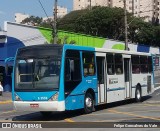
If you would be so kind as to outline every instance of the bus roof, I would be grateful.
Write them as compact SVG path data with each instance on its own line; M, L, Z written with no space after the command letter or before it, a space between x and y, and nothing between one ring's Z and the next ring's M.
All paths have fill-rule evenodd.
M29 49L33 49L31 50L36 49L34 50L39 49L45 48L48 49L46 48L50 49L54 47L58 47L63 48L64 46L64 49L72 49L79 50L94 51L101 52L108 53L106 52L114 53L129 54L142 55L146 55L150 56L152 54L150 53L141 52L131 51L122 50L110 49L102 48L98 48L83 46L76 45L66 44L61 45L63 44L42 44L40 45L27 46L25 47L19 48L20 53L21 52Z
M111 53L115 53L126 54L139 55L146 55L150 56L151 54L152 53L138 52L134 51L120 50L113 49L99 48L95 48L95 51L99 52L103 52L108 53L106 52Z

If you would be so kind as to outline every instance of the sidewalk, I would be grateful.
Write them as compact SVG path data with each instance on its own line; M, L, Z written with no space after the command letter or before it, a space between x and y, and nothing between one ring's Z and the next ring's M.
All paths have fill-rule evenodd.
M160 104L160 87L156 88L156 89L150 96L152 97L147 100L142 103L149 104Z
M4 95L0 96L0 104L5 104L12 103L12 96L11 92L3 92L3 94Z

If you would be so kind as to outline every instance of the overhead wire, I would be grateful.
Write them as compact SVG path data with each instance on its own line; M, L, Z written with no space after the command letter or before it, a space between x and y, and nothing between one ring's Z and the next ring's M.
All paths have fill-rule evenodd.
M50 25L52 28L53 29L54 28L53 25L50 20L44 7L43 6L42 2L39 0L38 1L41 6L41 7L43 10L48 20Z

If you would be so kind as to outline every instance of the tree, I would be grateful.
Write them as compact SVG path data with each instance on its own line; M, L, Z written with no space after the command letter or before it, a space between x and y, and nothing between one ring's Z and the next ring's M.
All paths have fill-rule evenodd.
M95 7L88 13L78 18L76 22L76 28L77 32L79 31L83 33L85 33L91 35L96 35L102 37L106 37L112 39L117 39L123 37L122 29L124 28L123 22L124 20L123 9L119 8L100 7L99 7Z
M82 10L73 11L66 15L62 18L58 20L58 22L57 26L59 30L73 31L74 33L76 30L75 23L78 18L83 15L87 13L88 12L90 11L86 9Z
M93 7L91 11L86 9L84 10L74 11L70 13L65 17L59 21L59 29L64 30L87 34L107 38L124 41L125 38L124 33L124 10L121 8L113 7L115 8L105 7ZM159 26L155 26L150 23L144 22L144 18L138 18L134 17L131 13L127 13L128 23L128 35L129 41L137 43L145 44L150 45L150 44L155 45L157 46L160 42L159 31L160 33L160 28Z
M27 24L25 23L35 25L40 25L42 22L42 18L41 18L37 16L36 17L34 16L30 16L30 17L23 20L22 23L23 24Z
M115 8L96 6L98 7L93 7L92 10L86 9L74 11L71 12L62 18L58 19L58 25L57 23L58 30L62 30L85 34L102 37L111 39L124 41L125 37L124 28L124 10L121 8L113 7ZM144 18L137 18L132 15L132 14L127 12L128 28L128 38L129 42L135 43L139 43L141 44L158 46L160 42L160 27L158 24L154 25L150 22L144 22ZM42 21L42 18L34 17L36 16L31 16L31 17L24 20L23 22L26 23L36 23L38 27L39 26L50 28L52 28L52 20L45 21ZM63 42L68 39L60 38L59 38L58 43L65 43ZM76 43L73 41L69 43Z

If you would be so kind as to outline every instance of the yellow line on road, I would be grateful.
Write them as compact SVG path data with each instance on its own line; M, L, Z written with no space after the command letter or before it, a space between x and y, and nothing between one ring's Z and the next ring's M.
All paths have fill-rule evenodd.
M157 107L158 106L159 108L160 105L156 104L142 104L144 103L133 106L135 105L132 105L126 106L114 107L111 109L121 109L126 108L124 109L129 108L143 107L156 106Z
M63 119L67 122L76 122L71 119L67 118L65 118L67 119Z
M135 114L133 114L129 112L122 112L114 110L107 110L114 113L127 115L132 116L143 118L148 119L156 120L160 120L160 119L152 117L147 116L143 116Z
M145 104L141 103L143 104L134 105L120 106L114 107L111 109L119 108L117 109L126 108L131 108L142 107L155 106L160 106L160 105L156 104Z
M160 106L159 104L143 104L146 106L157 106L155 107L159 106L158 107Z
M129 118L127 119L118 119L108 120L96 121L92 121L95 122L118 122L116 121L120 122L119 121L131 120L144 119L142 118Z
M142 112L160 112L160 110L147 110L145 111L132 111L127 113L129 113Z
M0 104L8 104L12 103L12 100L9 100L5 101L0 101Z
M10 113L16 112L16 110L10 110L12 111L8 111L0 113L0 115Z
M105 113L93 114L89 114L86 116L96 116L101 115L112 114L116 114L113 112L107 112ZM137 111L131 111L127 113L131 113L142 112L151 112L155 111L156 112L160 112L160 110L148 110L144 111L141 110Z

